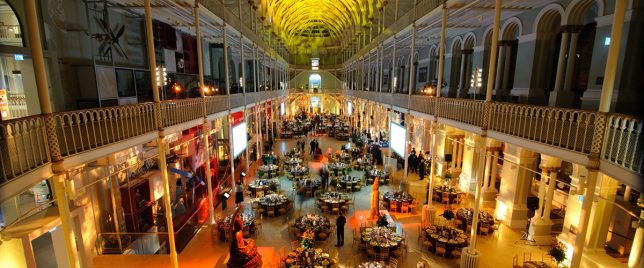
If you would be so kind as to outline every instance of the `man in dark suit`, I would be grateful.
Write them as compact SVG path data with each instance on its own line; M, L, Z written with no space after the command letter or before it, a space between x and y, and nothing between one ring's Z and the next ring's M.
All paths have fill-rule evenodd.
M336 221L336 226L337 242L335 246L339 247L343 246L344 242L344 226L346 223L346 219L344 215L343 215L341 211Z

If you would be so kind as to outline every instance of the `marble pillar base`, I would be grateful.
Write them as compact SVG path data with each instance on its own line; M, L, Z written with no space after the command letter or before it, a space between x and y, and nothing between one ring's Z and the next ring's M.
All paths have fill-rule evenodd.
M498 194L498 191L494 188L487 188L482 191L483 197L482 195L483 202L483 204L482 202L484 208L494 208L496 204L496 198Z
M478 250L467 247L462 249L462 254L460 262L460 267L463 268L475 268L479 267L479 260L481 256L481 254Z
M550 245L553 237L551 233L553 224L552 221L534 220L530 223L528 234L529 232L529 238L535 241L539 245Z
M528 211L527 207L519 207L510 202L506 202L501 200L496 200L495 217L496 217L502 220L503 224L513 229L525 230L527 224L528 216Z
M570 91L551 91L549 97L548 106L555 107L569 108L574 106L575 98L576 98L574 93Z

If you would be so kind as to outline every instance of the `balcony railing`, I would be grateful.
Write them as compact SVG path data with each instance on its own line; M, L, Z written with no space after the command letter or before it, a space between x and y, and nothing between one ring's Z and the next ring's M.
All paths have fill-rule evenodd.
M363 91L345 91L350 95L362 99L379 101L384 104L389 104L475 126L536 142L583 154L591 154L594 135L602 135L603 142L600 153L602 159L630 171L640 174L644 173L644 137L643 128L644 122L640 119L625 115L610 113L606 116L606 122L599 121L600 113L592 111L496 102L485 103L485 101L477 100L446 98L438 98L414 95L382 93ZM408 104L403 100L410 98ZM604 128L604 133L597 130Z
M143 103L141 104L83 110L57 113L53 114L55 130L62 156L64 157L110 144L147 133L156 129L154 118L154 105L151 103Z
M28 171L39 167L50 162L49 148L46 136L44 117L40 116L33 116L31 117L21 118L2 122L0 125L0 168L2 168L0 175L0 185Z
M155 103L140 103L142 104L120 106L55 113L50 116L53 123L53 133L62 157L67 157L156 131L159 127L155 121ZM0 122L0 186L13 179L50 162L50 148L47 136L45 115L39 115ZM238 94L230 97L239 100L229 105L229 96L216 96L201 98L164 101L160 103L161 127L169 127L203 117L203 105L205 104L206 114L210 115L230 109L244 106L248 101L253 100L259 101L280 96L287 92L277 91L265 91L246 95Z

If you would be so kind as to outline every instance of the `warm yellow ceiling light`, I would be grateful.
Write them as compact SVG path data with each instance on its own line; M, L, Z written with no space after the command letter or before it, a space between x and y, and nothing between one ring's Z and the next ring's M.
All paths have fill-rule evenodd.
M248 0L258 12L259 17L263 22L265 28L279 37L292 52L299 53L324 46L339 45L345 46L352 40L352 36L358 36L364 32L368 32L374 20L374 12L379 11L382 6L386 5L386 1L374 0Z

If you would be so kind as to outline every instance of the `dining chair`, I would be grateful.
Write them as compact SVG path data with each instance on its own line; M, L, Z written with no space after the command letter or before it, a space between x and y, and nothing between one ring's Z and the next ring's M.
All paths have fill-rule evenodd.
M389 266L387 267L394 268L398 268L398 259L394 258L393 258L389 260Z
M275 217L276 213L275 215L275 208L273 207L269 207L268 209L267 207L267 212L269 217Z
M437 243L435 253L436 255L440 255L444 257L446 257L447 252L446 251L446 247L444 243Z
M454 201L454 203L459 204L461 204L463 200L463 197L464 193L458 193Z
M380 250L381 251L377 252L376 259L378 261L385 261L389 259L390 257L390 249L385 247L386 248L380 248Z
M441 202L443 204L448 204L450 202L449 198L449 194L445 192L442 193Z
M325 241L328 237L328 233L326 232L320 232L319 234L318 232L318 237L320 241Z
M390 202L389 203L389 211L396 212L397 212L398 208L398 206L396 202L392 201Z
M479 229L479 233L482 235L488 235L490 230L490 228L489 224L485 223L481 223Z
M453 250L452 250L451 254L453 258L455 258L460 259L460 258L462 255L462 248L460 247L458 247Z
M402 204L400 208L400 212L403 213L409 213L410 211L409 202L405 201L406 202L402 202Z
M370 243L366 243L367 245L367 259L370 260L375 260L377 258L377 254L376 250Z

